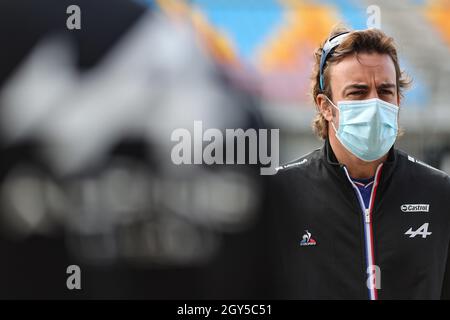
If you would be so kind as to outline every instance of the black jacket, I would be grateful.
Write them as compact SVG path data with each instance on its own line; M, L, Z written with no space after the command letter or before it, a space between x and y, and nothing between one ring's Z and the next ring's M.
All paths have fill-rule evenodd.
M371 299L371 294L367 284L369 278L367 256L369 250L373 250L373 264L380 268L376 274L380 289L373 291L378 299L434 299L447 298L450 285L449 247L450 235L450 179L448 175L419 161L399 150L392 148L381 170L374 198L371 222L367 224L355 191L346 175L344 167L338 163L327 140L323 147L287 165L282 166L274 178L273 193L277 194L276 201L272 202L272 214L271 234L274 262L279 270L276 283L281 298L300 299ZM373 234L371 249L365 240L368 226Z

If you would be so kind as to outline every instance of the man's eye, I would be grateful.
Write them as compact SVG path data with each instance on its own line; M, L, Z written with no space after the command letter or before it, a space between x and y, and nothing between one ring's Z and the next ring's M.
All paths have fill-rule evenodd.
M387 95L393 95L393 92L390 90L381 90L380 94Z
M352 91L354 92L350 92L349 95L361 95L365 93L362 91Z

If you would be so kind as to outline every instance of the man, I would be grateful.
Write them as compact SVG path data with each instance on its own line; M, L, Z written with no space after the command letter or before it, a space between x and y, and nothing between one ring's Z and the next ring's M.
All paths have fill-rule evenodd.
M336 27L315 54L312 93L318 112L313 124L315 131L324 141L323 147L280 168L275 178L277 192L283 199L277 199L277 213L274 217L274 242L279 255L274 257L281 268L277 285L285 298L315 299L444 299L450 283L448 256L450 233L450 177L393 147L399 132L398 117L402 93L409 83L400 69L396 50L392 39L379 30L352 31Z

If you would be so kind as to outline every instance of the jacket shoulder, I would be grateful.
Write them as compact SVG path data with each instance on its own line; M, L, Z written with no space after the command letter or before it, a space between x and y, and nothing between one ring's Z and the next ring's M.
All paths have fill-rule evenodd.
M450 179L449 175L445 172L434 167L412 156L401 150L397 150L397 154L400 162L404 164L405 167L418 177L425 179L422 181L430 181L436 183L440 181L445 184L450 188Z
M308 166L317 161L320 159L322 150L318 148L307 154L302 156L299 158L295 160L289 162L277 168L276 167L277 173L277 174L282 173L290 172L294 170L295 169L300 169L308 167Z

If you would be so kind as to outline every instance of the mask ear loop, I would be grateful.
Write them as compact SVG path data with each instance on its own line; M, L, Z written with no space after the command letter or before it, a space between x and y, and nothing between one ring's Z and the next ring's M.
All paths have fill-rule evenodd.
M329 96L324 95L330 104L340 112L339 108L327 97ZM332 126L335 131L335 133L337 133L337 129L336 128L333 120L332 119L331 124ZM334 120L334 117L333 118Z

